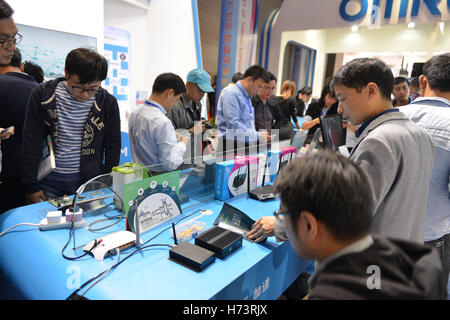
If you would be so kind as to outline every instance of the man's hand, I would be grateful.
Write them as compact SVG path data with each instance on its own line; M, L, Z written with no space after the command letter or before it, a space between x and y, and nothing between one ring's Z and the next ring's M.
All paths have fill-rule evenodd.
M6 128L8 129L0 128L0 140L4 140L8 139L13 135L15 134L14 130L14 126L10 126L12 127Z
M265 143L265 142L267 143L271 142L271 136L268 131L260 131L260 142Z
M354 126L353 127L350 123L346 122L343 121L342 123L344 128L347 128L352 131L355 132L358 130L358 127Z
M42 202L47 200L43 191L41 190L35 193L27 194L26 193L26 198L27 204L30 204Z
M265 239L270 236L274 236L274 231L275 217L271 216L266 216L261 218L255 222L252 228L246 235L250 240L257 242L259 242Z
M188 136L180 135L178 137L178 142L182 142L187 145L189 143L190 139Z
M201 121L196 122L194 126L189 129L189 131L193 134L197 134L204 133L206 130L205 124L203 120Z

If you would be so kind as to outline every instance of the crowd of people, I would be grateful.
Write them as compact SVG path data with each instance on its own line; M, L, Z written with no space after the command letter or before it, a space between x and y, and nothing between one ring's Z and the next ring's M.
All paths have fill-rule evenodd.
M293 139L294 131L308 130L307 144L320 126L321 117L332 114L341 114L343 126L355 133L356 140L347 157L326 149L298 158L281 170L273 186L280 199L280 208L273 215L259 219L247 236L257 242L274 235L278 241L289 241L300 256L317 262L313 271L298 278L290 288L296 288L287 298L335 299L446 299L450 265L450 53L445 53L431 57L424 65L422 75L410 81L403 77L394 77L390 68L381 59L359 58L346 63L324 85L319 99L312 99L312 89L306 86L297 91L294 81L287 80L282 83L280 94L276 95L277 77L257 64L233 76L233 80L219 95L214 121L217 126L217 155L237 148L269 143L274 139ZM0 194L0 213L21 206L75 193L79 186L93 177L108 173L119 164L121 140L119 107L116 98L100 86L108 72L107 60L93 49L77 48L67 54L63 77L46 81L36 64L21 62L20 52L16 47L21 37L12 17L14 11L4 0L0 0L0 132L2 159ZM195 148L193 137L211 128L210 122L202 117L201 102L205 95L214 92L210 75L201 68L188 72L186 83L180 76L170 72L161 74L154 81L151 94L144 105L131 112L128 125L132 161L150 167L154 174L178 169L183 164L187 147ZM56 168L41 180L38 176L43 142L48 136L54 147ZM297 117L303 117L302 125Z

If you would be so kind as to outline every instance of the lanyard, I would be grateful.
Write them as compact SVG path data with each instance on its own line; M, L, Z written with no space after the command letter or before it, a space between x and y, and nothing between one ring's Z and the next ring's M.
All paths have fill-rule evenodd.
M147 101L146 99L145 104L156 107L157 108L164 114L166 113L164 109L163 111L163 108L160 106L148 100Z

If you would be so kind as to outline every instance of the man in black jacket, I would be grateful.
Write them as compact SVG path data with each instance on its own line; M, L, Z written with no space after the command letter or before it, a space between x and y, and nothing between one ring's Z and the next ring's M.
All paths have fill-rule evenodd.
M25 73L21 72L21 55L18 49L16 49L9 65L5 66L0 66L0 93L0 128L10 128L8 138L1 141L2 167L0 174L0 213L4 212L10 209L26 205L25 194L21 182L21 167L22 133L25 114L29 98L31 93L38 85L34 78Z
M436 250L417 243L404 240L386 238L369 233L372 220L373 202L368 181L361 169L348 159L329 150L323 150L296 160L281 170L275 182L274 188L281 198L280 210L274 213L277 218L282 220L289 240L298 254L305 259L313 259L318 262L314 274L310 279L310 299L445 299L447 295L446 290L446 276L443 271L443 267Z
M24 185L28 203L34 203L66 194L73 194L82 183L98 175L110 172L112 168L119 164L121 143L120 118L117 100L99 85L107 76L107 64L106 59L95 51L79 47L68 54L65 64L65 78L60 78L41 84L31 95L26 114L23 136L22 171L22 181ZM38 182L38 171L42 150L43 140L50 135L54 148L56 164L56 169Z

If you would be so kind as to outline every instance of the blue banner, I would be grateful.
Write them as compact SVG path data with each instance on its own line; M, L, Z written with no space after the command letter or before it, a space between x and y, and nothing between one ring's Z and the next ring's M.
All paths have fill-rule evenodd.
M239 72L244 73L246 69L255 63L258 18L259 4L259 0L223 0L221 8L220 36L219 49L219 56L217 77L216 90L216 99L218 99L220 93L225 86L230 83L234 73Z

